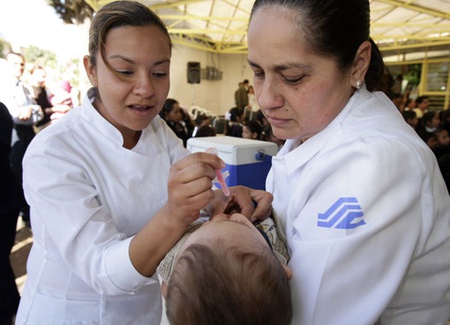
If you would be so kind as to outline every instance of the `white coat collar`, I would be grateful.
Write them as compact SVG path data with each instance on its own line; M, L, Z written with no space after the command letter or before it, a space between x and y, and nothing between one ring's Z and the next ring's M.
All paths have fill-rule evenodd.
M103 117L92 104L97 96L97 92L96 88L90 88L85 96L82 108L83 109L82 114L83 116L90 124L95 126L101 134L115 142L118 146L123 146L123 137L119 130Z
M312 159L329 141L337 141L344 135L340 131L342 123L350 113L361 107L360 103L370 99L371 94L364 86L359 90L355 91L339 114L333 119L327 127L315 135L299 145L299 139L288 139L278 154L272 159L279 160L284 160L287 174L289 175Z

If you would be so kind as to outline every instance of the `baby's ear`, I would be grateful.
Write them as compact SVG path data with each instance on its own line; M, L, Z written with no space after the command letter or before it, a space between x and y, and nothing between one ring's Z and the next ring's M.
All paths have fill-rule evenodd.
M287 276L289 280L292 278L292 272L291 270L287 265L281 264L286 273Z
M163 280L161 283L161 292L163 297L166 298L167 292L167 285Z

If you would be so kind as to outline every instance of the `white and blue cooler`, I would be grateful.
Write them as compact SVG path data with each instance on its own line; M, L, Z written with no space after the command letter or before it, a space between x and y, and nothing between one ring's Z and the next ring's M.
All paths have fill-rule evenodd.
M266 177L271 167L271 157L277 155L278 147L275 143L227 136L215 136L211 137L190 138L187 142L187 149L193 153L198 152L203 152L212 147L216 148L218 152L218 156L225 162L226 166L222 171L228 171L229 175L226 179L226 184L229 186L243 185L251 188L264 190Z

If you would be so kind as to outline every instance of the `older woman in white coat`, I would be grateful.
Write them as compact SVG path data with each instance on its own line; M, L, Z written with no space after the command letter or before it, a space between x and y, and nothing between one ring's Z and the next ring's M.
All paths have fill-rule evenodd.
M369 36L369 0L329 0L325 1L303 0L255 0L248 30L248 61L254 72L254 84L258 101L276 136L287 141L274 160L265 186L274 196L274 213L283 220L291 256L289 265L293 273L291 284L294 312L293 325L330 324L446 324L450 311L450 199L433 154L402 117L394 105L382 91L384 66L380 52Z

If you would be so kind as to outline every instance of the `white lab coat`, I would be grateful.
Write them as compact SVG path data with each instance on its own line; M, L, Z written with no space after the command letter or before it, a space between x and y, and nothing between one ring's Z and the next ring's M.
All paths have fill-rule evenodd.
M293 272L291 283L294 314L293 325L347 325L351 324L372 325L378 320L383 324L445 324L450 314L450 200L434 155L404 120L390 100L380 92L372 93L362 88L353 95L344 109L325 129L298 146L296 141L290 139L272 161L272 168L268 175L266 187L274 196L274 211L282 219L286 232L291 255L290 266Z
M15 324L160 324L162 305L158 279L156 274L149 278L140 275L131 263L128 252L132 236L145 225L167 200L167 183L170 165L189 153L163 120L157 116L143 132L137 145L131 151L122 147L123 140L119 131L103 118L92 105L90 99L86 97L82 107L74 109L56 123L39 133L29 147L24 160L24 188L27 200L31 207L31 218L34 240L27 265L28 275Z

